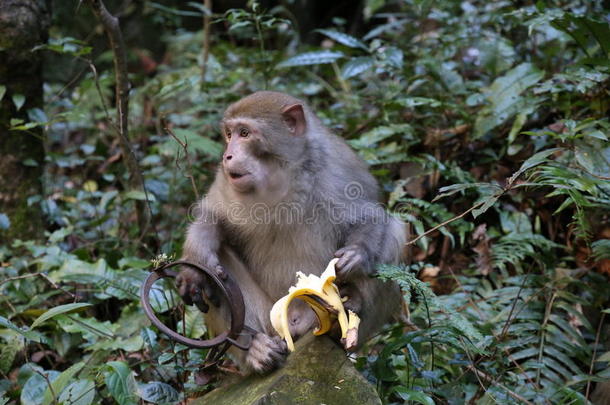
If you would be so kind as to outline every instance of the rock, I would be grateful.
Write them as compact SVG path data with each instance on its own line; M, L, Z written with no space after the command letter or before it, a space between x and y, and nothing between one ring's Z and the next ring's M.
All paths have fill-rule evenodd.
M374 388L354 367L343 350L327 337L316 337L308 335L297 342L294 352L290 354L284 367L268 375L263 376L253 375L217 389L190 403L192 405L317 405L323 404L330 405L374 405L382 403Z

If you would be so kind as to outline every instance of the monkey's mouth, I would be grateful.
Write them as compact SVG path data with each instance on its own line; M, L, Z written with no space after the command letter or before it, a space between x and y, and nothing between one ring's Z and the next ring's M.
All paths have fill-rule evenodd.
M233 180L237 180L242 178L248 175L250 173L244 172L229 172L229 177Z

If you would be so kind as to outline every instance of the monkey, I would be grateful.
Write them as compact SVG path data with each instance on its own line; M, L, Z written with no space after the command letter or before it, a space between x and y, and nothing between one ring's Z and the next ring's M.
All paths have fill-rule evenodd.
M337 281L342 296L347 296L345 307L357 313L361 319L358 336L359 344L366 341L399 311L402 295L397 283L374 278L376 264L398 264L402 258L406 236L404 222L386 212L379 202L379 187L364 161L339 137L331 133L304 101L280 92L258 91L228 106L219 124L226 144L222 160L207 194L196 206L194 218L187 230L182 258L231 275L242 291L246 309L245 324L256 331L247 352L232 352L243 373L267 373L281 366L287 357L287 346L270 325L269 312L272 306L295 283L297 272L320 275L330 260L336 256ZM217 334L228 329L230 318L229 308L210 281L196 270L183 268L176 279L179 294L187 305L195 305L203 311L208 329ZM296 300L289 309L289 327L294 340L317 327L315 313L303 302Z

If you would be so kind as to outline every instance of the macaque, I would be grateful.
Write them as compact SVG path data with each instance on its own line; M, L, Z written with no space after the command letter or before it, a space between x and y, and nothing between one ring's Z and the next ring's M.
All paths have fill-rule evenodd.
M231 274L241 288L246 307L245 324L257 331L247 352L235 350L238 363L244 372L266 373L282 365L287 355L286 343L273 331L269 317L270 308L296 282L296 272L320 275L332 258L337 257L337 283L343 296L348 296L345 307L357 313L361 319L358 341L364 343L400 310L401 293L397 284L374 278L375 266L381 263L398 263L401 259L406 236L403 222L386 213L378 201L378 185L364 163L344 141L330 132L303 101L280 92L260 91L229 105L220 122L226 146L220 167L208 193L197 206L183 249L183 258ZM193 269L184 268L177 279L179 293L187 305L194 304L206 313L206 325L217 334L228 329L230 318L228 307L211 281ZM296 300L289 309L290 332L295 340L314 329L317 323L314 312L303 302Z

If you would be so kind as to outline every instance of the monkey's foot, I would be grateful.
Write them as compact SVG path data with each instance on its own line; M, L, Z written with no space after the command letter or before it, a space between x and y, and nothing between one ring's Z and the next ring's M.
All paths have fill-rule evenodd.
M339 291L341 296L345 301L343 303L345 310L348 311L349 310L357 314L361 312L363 304L362 303L362 296L358 293L354 284L348 283L350 284L344 284L339 287Z
M286 342L278 336L269 336L263 333L257 333L253 338L251 345L246 356L246 365L258 373L264 374L280 367L284 362L288 353Z

